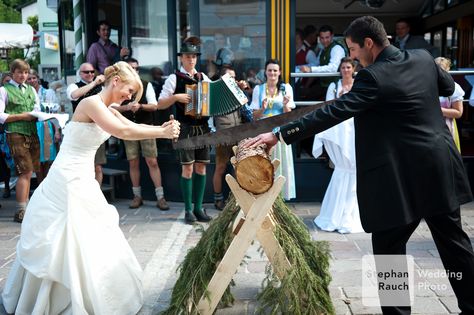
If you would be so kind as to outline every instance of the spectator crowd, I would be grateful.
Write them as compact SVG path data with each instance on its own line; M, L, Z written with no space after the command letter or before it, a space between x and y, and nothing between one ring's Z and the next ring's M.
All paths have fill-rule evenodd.
M178 53L180 65L174 73L166 73L158 66L146 69L149 82L142 78L143 93L141 98L122 102L116 109L132 122L147 125L161 125L172 115L181 123L181 138L200 135L291 111L300 100L329 100L337 98L351 90L354 75L361 67L356 60L350 59L346 43L335 35L331 25L322 25L319 29L312 25L297 28L295 34L295 73L341 73L336 77L320 76L297 78L293 85L283 81L279 60L269 58L262 69L251 67L238 72L235 66L236 55L230 47L228 37L222 33L215 33L213 39L202 44L200 38L192 36L184 39ZM56 113L65 111L64 100L59 97L60 90L64 87L73 114L83 99L100 93L104 87L104 69L121 60L126 61L139 75L142 69L127 47L121 47L110 40L111 26L106 20L97 22L97 40L89 47L86 60L77 70L77 80L68 86L58 82L43 82L37 72L22 60L14 60L10 66L10 73L3 73L0 91L0 168L0 179L4 184L3 198L10 198L12 177L15 185L17 208L14 220L21 223L30 195L32 178L36 178L35 185L41 183L60 148L63 131L50 121L38 121L30 112ZM349 120L315 137L312 151L314 156L328 159L330 167L334 168L333 181L338 182L337 177L348 176L344 185L330 184L323 202L323 212L315 221L320 228L345 233L362 231L358 216L357 199L355 195L355 164L353 132L353 122ZM185 91L185 86L205 80L217 80L226 73L235 79L248 98L248 104L227 115L215 117L188 116L183 110L190 101L190 97ZM161 172L158 148L171 149L170 141L144 140L123 141L123 155L128 161L132 198L129 208L137 208L143 205L141 156L155 189L156 207L163 211L169 210ZM208 222L211 218L202 206L207 179L207 166L211 160L209 148L176 152L181 165L180 187L186 213L185 223ZM439 51L420 36L410 34L410 22L404 18L396 22L393 45L401 50L422 48L430 52L444 70L450 71L450 59L439 57ZM212 179L215 208L221 210L225 207L224 185L223 176L227 170L232 152L232 144L215 148L216 166ZM459 150L461 150L456 120L462 116L464 90L457 84L455 94L450 97L440 97L440 105L448 127ZM287 179L282 195L286 201L297 197L292 146L279 144L272 156L281 160L281 172ZM94 164L95 178L102 185L103 175L102 169L118 141L112 139L100 146L96 153Z

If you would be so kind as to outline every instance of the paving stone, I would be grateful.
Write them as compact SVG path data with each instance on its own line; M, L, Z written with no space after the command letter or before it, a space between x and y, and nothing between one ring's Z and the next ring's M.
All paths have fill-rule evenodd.
M436 248L435 244L432 239L427 240L423 239L414 240L410 239L407 244L407 251L410 250L427 250L431 249Z
M262 287L262 283L265 277L265 273L244 274L238 273L234 275L233 279L235 283L235 286L231 287L231 291L235 298L238 300L244 299L247 300L255 299L256 295L261 291Z
M339 272L352 271L352 272L356 271L361 272L362 268L362 264L360 259L345 259L343 260L331 260L330 264L330 268L331 272Z
M349 285L354 286L361 286L362 284L362 277L361 272L348 271L340 272L336 270L336 271L331 272L332 278L331 286L337 286L344 287Z
M350 299L355 299L353 298L361 299L362 297L362 287L360 286L345 286L343 289L343 291L346 297Z
M352 315L349 305L345 303L342 299L333 299L333 304L335 311L336 315Z
M232 307L222 308L216 310L215 315L243 315L248 314L247 309L248 301L235 301L235 302Z
M344 234L345 236L348 240L368 240L370 243L371 238L371 234L369 233L359 232L361 233L356 233Z
M444 306L445 306L449 313L459 314L461 312L459 308L458 307L458 303L456 297L440 297L439 299Z
M329 232L318 230L317 230L310 231L313 240L318 241L343 241L347 240L346 236L344 234L340 234L336 232Z
M438 258L415 258L414 260L417 267L421 269L442 269L443 267L441 260Z
M357 298L352 298L354 299L350 299L350 303L348 304L347 304L352 314L381 314L381 310L380 307L376 307L366 306L362 304L362 300Z
M439 255L437 256L433 255L432 250L428 249L429 250L419 250L407 249L407 255L411 255L412 256L416 259L417 258L428 258L439 257Z
M256 310L257 310L258 304L256 301L248 301L247 310L247 314L255 314Z
M428 297L416 297L414 303L412 307L412 311L415 315L415 313L422 314L448 314L448 310L447 309L441 302L438 298Z
M159 292L154 300L146 304L139 315L157 314L168 307L173 288L179 275L175 272L178 266L182 262L188 251L200 241L201 234L195 227L186 232L180 244L177 237L171 240L169 235L174 235L171 227L188 227L183 220L183 204L170 202L171 209L165 212L157 209L154 201L146 201L144 206L139 209L128 209L129 200L118 200L114 203L119 213L121 227L137 257L141 266L145 269L151 262L156 253L167 256L174 256L172 266L168 266L164 263L163 267L171 267L165 272L157 272L160 278L153 279L150 283L159 285ZM328 288L337 314L380 314L380 308L362 305L361 271L361 256L371 253L371 233L344 234L322 231L314 225L313 220L319 213L320 203L290 203L288 207L305 222L314 240L327 240L331 246L333 258L330 262L330 271L333 279ZM422 221L407 244L407 252L415 258L415 302L411 313L423 315L458 313L457 302L447 279L429 279L429 285L446 285L450 289L442 290L416 287L424 277L417 275L417 271L442 269L442 265L430 232L426 222ZM268 261L258 241L253 241L246 254L245 263L240 265L234 277L236 285L231 289L237 299L234 307L217 310L216 314L253 314L258 306L255 297L260 290ZM10 258L14 258L14 253L21 226L11 221L15 208L7 204L15 205L13 199L2 203L3 207L0 212L0 266L4 265L0 270L0 290L2 289L11 266ZM474 202L463 206L462 216L463 226L470 237L474 241ZM218 216L220 212L213 209L213 204L206 204L209 215ZM167 241L169 247L166 253L159 252ZM0 301L0 315L5 314ZM209 224L203 224L204 229Z
M247 264L246 269L249 271L247 272L256 273L265 273L266 268L268 264L268 262L264 261L258 261L254 262L252 261Z

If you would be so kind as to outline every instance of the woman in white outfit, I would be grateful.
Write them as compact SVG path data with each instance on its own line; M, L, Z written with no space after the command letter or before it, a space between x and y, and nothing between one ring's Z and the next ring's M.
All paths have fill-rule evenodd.
M457 128L456 119L462 118L463 110L463 98L465 93L459 84L455 82L455 91L451 96L447 97L440 96L439 99L442 113L445 120L447 126L452 135L457 148L461 152L459 133ZM436 57L435 61L444 71L449 72L451 67L451 63L450 59L443 57Z
M356 169L354 127L353 117L327 130L316 135L314 140L313 149L313 155L316 157L321 156L323 145L326 150L331 160L334 164L334 171L322 202L320 214L315 218L314 222L320 229L328 231L337 231L340 233L351 233L364 232L360 220L356 191ZM337 98L351 90L354 79L355 63L351 58L346 57L341 60L340 67L341 79L329 85L326 96L326 100L331 100Z
M4 307L8 313L23 314L135 314L141 309L143 298L141 279L142 270L133 252L119 227L119 217L116 209L107 202L94 175L94 158L97 148L112 135L119 138L130 140L154 138L176 138L179 134L179 123L173 120L160 126L138 125L127 120L110 105L119 104L137 94L135 99L140 99L142 92L141 82L135 71L126 62L119 62L105 69L105 89L98 94L85 99L78 106L71 121L64 130L65 135L60 151L47 176L35 191L27 207L16 252L17 256L5 285L2 295Z

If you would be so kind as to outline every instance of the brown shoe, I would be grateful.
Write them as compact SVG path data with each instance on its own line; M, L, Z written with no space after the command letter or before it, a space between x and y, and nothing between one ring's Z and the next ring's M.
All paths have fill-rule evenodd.
M143 206L143 201L142 197L136 196L135 195L130 205L129 204L129 208L134 209L139 208L142 204Z
M22 209L18 210L15 214L13 219L15 222L22 223L25 213L25 209Z
M164 197L162 198L161 198L157 201L157 205L156 206L161 210L166 211L164 210L169 210L170 208L166 201Z

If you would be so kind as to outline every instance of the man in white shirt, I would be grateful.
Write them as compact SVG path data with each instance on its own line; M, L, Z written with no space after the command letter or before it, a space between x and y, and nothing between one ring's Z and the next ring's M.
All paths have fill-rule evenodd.
M332 73L337 72L342 58L346 57L346 53L344 48L341 44L334 40L334 36L332 27L328 25L322 25L319 31L319 39L324 48L321 50L317 59L318 64L314 66L304 65L299 67L299 70L304 73ZM318 99L322 99L326 92L328 86L336 78L332 77L322 77L317 80L320 84L316 84L318 91L317 95L315 95Z
M32 86L25 84L29 73L30 67L28 63L20 59L15 59L10 65L10 69L12 76L12 80L0 88L0 123L5 125L7 140L15 165L15 170L18 175L18 180L16 186L16 192L17 210L14 217L14 221L21 223L23 219L29 197L30 186L30 182L33 172L38 172L40 168L40 149L35 120L37 118L29 113L33 111L40 111L40 105L39 98L35 90Z
M85 62L79 67L79 74L80 80L69 85L66 92L68 98L71 102L74 112L81 100L87 97L97 94L102 90L105 79L105 75L101 74L95 77L96 72L93 65L91 63ZM102 184L103 175L102 166L107 163L105 148L105 142L98 149L96 153L94 162L95 166L95 177L99 184Z
M191 97L186 92L186 85L196 85L199 81L210 80L204 73L199 72L195 69L200 50L200 38L192 36L185 39L178 54L180 59L181 65L180 70L169 76L166 80L159 98L158 109L166 109L173 105L176 110L176 118L181 124L181 128L180 139L183 138L201 135L209 132L208 117L197 115L192 115L186 111L186 105L191 102ZM185 206L185 222L192 225L195 221L208 222L213 218L209 217L202 205L205 191L206 181L206 165L210 163L210 156L208 148L198 148L200 149L182 150L179 151L179 156L182 169L180 182L183 199ZM194 192L194 208L193 205L193 190Z
M155 193L157 198L157 202L156 206L161 210L170 210L164 196L161 173L157 159L158 155L156 139L146 139L144 140L124 140L126 155L129 162L130 177L132 184L132 190L134 197L129 207L133 209L139 207L143 204L143 200L141 192L140 175L140 153L143 157L148 167L149 173L155 187ZM157 100L153 85L149 82L142 80L142 84L144 88L142 99L129 102L125 102L117 108L126 118L138 124L153 125L153 114L157 109ZM135 71L139 72L139 64L137 59L129 57L125 60Z

